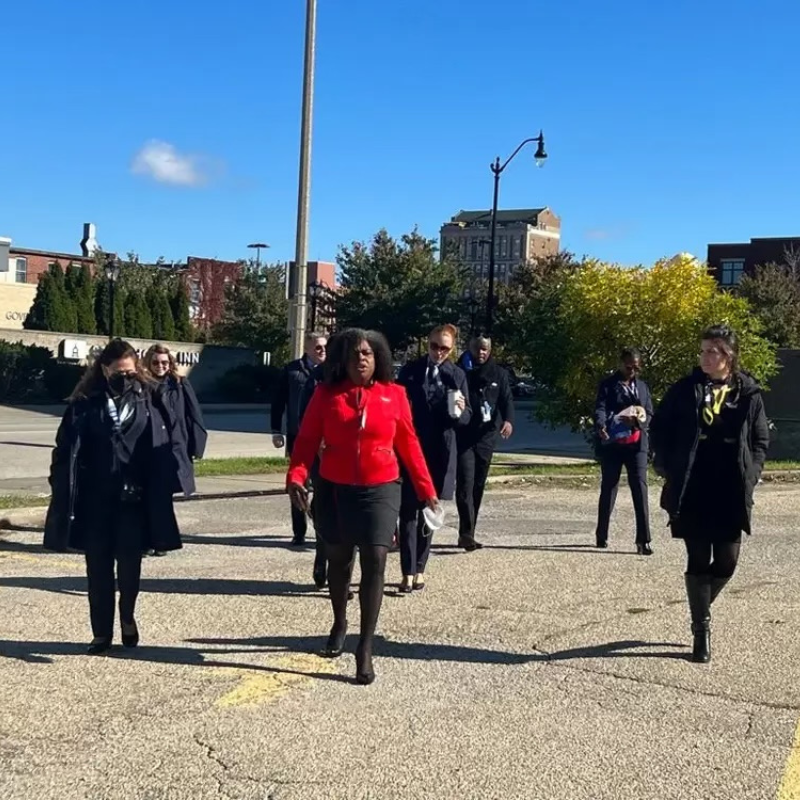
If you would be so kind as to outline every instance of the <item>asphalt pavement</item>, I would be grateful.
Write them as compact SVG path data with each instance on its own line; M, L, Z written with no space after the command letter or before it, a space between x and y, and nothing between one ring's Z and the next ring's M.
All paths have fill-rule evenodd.
M63 409L58 407L26 408L0 406L0 481L47 477L53 444ZM205 458L266 456L282 454L273 447L269 426L269 415L267 406L217 406L205 408L205 420L210 434ZM533 418L533 404L528 402L518 403L517 423L514 437L499 444L498 452L537 455L547 458L574 459L589 458L591 454L583 438L566 429L551 430L538 424Z
M799 491L790 485L758 489L754 536L744 545L741 569L714 608L713 661L708 665L690 664L681 543L667 539L661 516L654 513L655 556L634 555L632 506L622 490L609 551L592 548L596 493L588 490L513 487L489 492L480 531L488 547L471 555L455 549L455 530L437 532L425 591L402 597L388 585L376 649L377 682L366 688L353 683L358 611L354 600L346 655L334 662L317 656L331 622L328 601L310 582L312 553L289 548L289 515L285 497L206 501L179 505L186 548L163 558L147 558L138 612L141 647L100 658L83 655L89 636L82 557L41 552L41 512L10 512L0 542L0 796L5 800L321 800L328 798L607 800L789 800L800 797L800 750L793 746L800 709L800 557L795 543ZM392 555L388 578L399 579L399 559Z

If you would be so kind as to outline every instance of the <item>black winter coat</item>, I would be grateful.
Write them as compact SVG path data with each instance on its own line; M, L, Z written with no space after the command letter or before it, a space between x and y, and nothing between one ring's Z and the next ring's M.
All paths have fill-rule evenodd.
M81 453L85 428L89 423L89 414L101 414L106 401L105 393L97 393L70 403L64 414L56 436L56 445L53 451L49 480L52 495L45 522L44 548L62 553L68 549L85 550L85 526L88 507L93 501L93 487L96 483L96 476L90 475ZM165 551L180 549L182 545L173 506L172 491L176 481L177 466L165 408L157 393L143 388L137 401L150 418L151 447L145 449L147 482L143 489L147 526L145 537L145 548Z
M188 497L195 492L195 482L193 461L203 457L208 437L199 403L192 387L187 379L176 379L172 376L167 376L160 384L157 391L163 403L171 431L171 439L177 466L175 492L182 492Z
M286 434L291 437L296 437L300 427L301 409L301 400L303 393L303 389L309 379L314 367L306 356L291 362L285 366L282 372L271 403L271 427L274 434L281 434L284 411L286 415Z
M440 366L439 376L443 385L444 396L434 403L429 402L425 386L429 360L426 356L404 365L399 374L397 382L405 388L411 408L414 424L438 497L444 500L451 500L455 492L457 457L456 429L462 429L469 424L473 412L469 402L469 393L465 372L448 360ZM448 412L446 394L448 390L459 390L464 396L467 405L459 418L452 418Z
M638 405L644 407L646 414L646 419L641 428L641 435L638 442L634 445L625 445L639 451L649 452L649 429L654 413L653 405L650 390L646 382L636 377L634 384L636 401L627 394L620 383L620 373L616 372L599 383L594 413L595 433L595 443L598 455L602 457L609 447L615 447L613 443L603 444L599 437L599 430L606 428L612 417L631 405Z
M493 452L497 442L497 435L505 422L513 424L515 420L515 411L508 371L491 358L483 365L474 364L466 373L470 406L472 410L472 416L468 425L458 430L458 445L460 452L475 447L487 452ZM485 401L490 405L491 417L489 422L483 422L482 406Z
M650 428L655 470L665 481L660 504L673 520L679 517L700 440L701 428L701 413L706 377L700 369L696 369L693 373L672 385L664 397L655 415ZM741 372L737 376L741 421L738 462L741 481L732 487L724 498L717 498L718 502L735 503L741 506L741 529L750 533L754 489L758 482L765 462L769 443L769 429L760 387L750 375Z

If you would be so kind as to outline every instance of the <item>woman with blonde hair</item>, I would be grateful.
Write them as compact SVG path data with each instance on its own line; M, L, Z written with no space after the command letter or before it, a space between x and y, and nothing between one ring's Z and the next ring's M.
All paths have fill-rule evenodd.
M99 656L111 647L114 627L115 573L119 590L119 613L123 646L136 647L140 638L134 612L139 591L142 553L149 548L170 551L182 547L173 508L171 488L175 480L175 462L165 410L153 382L140 363L132 345L117 338L108 344L88 369L71 396L57 434L49 478L52 495L45 522L44 547L59 552L72 548L85 552L91 624L94 637L87 652Z

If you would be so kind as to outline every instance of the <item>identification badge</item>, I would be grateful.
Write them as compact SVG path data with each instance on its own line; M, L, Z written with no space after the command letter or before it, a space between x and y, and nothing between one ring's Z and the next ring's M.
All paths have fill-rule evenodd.
M483 423L487 423L491 421L492 411L490 406L487 401L482 404L482 419Z

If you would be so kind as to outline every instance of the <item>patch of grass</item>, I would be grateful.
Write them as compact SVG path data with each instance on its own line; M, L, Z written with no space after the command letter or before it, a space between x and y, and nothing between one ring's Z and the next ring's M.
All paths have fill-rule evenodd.
M49 504L50 496L32 495L2 495L0 498L0 510L24 508L45 507Z
M277 474L286 471L288 464L288 459L281 457L236 457L234 458L226 458L202 460L195 462L195 476L200 477L214 477L244 475Z
M504 463L490 467L490 475L495 476L518 475L543 476L569 476L600 475L599 464L588 461L581 464L528 464L522 463L515 465Z

